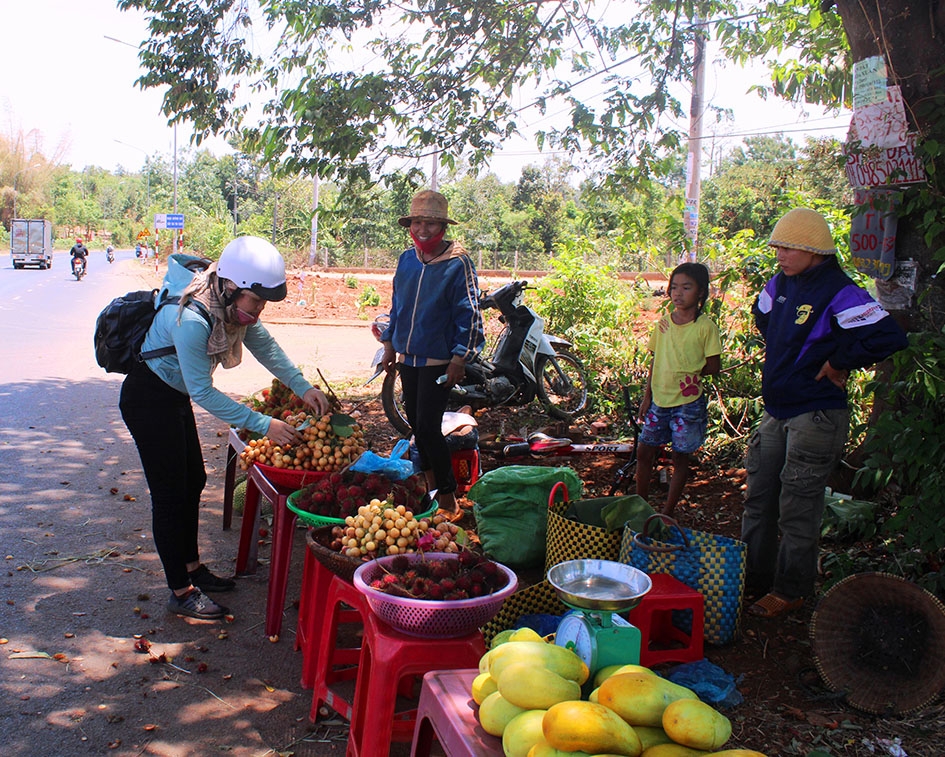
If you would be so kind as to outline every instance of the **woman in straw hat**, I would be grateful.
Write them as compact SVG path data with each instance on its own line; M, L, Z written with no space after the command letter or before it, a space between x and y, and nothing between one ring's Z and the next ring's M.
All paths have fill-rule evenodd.
M765 412L749 443L746 461L748 480L741 536L747 544L747 589L754 594L765 594L747 610L755 616L774 618L801 607L814 588L826 480L840 460L847 436L849 419L846 385L850 370L871 366L906 346L906 335L885 310L843 272L837 260L837 250L825 219L813 209L795 208L777 222L770 239L780 270L764 287L753 307L756 324L766 343L762 388Z
M409 214L400 218L398 223L409 230L413 245L401 253L394 276L390 323L380 336L385 348L382 363L388 372L396 370L400 373L405 411L414 434L422 468L430 488L437 490L440 508L456 515L461 514L455 498L456 484L449 450L441 426L451 388L464 380L466 363L480 351L484 340L479 308L477 274L472 260L459 243L445 239L446 228L457 223L449 218L447 197L435 191L425 190L416 194L411 202Z

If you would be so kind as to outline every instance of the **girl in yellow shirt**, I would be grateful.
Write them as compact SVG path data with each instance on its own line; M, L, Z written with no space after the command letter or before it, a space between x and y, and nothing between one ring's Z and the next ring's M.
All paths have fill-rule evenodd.
M698 450L704 442L707 428L707 404L701 381L702 376L715 375L720 371L721 342L718 327L702 312L709 294L709 271L704 265L697 263L683 263L674 269L670 277L668 292L674 309L656 325L651 334L648 348L653 356L640 409L642 429L638 443L638 458L636 474L636 493L644 498L648 496L657 449L671 442L673 470L663 514L671 515L683 492L689 473L690 455Z

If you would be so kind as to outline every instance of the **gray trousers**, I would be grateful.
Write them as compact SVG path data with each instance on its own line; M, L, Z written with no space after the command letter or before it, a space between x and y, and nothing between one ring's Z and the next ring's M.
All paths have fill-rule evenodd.
M750 440L746 457L747 493L742 521L742 538L747 544L746 586L757 591L774 591L791 598L812 595L817 571L819 536L824 508L825 487L829 476L841 458L849 427L849 410L818 410L780 421L766 413Z

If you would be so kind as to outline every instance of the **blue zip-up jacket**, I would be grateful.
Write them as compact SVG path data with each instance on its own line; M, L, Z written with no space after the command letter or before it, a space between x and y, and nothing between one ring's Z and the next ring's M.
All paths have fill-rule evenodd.
M785 419L816 410L847 408L847 393L826 378L814 380L826 360L836 369L849 370L866 367L881 361L907 345L906 335L884 308L844 273L835 257L829 256L822 263L796 276L775 275L765 286L753 305L755 322L766 343L762 388L765 410L775 418Z
M454 355L468 362L481 350L484 341L482 320L478 305L479 290L475 266L465 250L456 242L451 242L447 253L431 263L423 263L414 247L408 248L399 258L394 278L390 323L381 335L382 342L390 342L406 365L415 366L447 364Z
M175 354L149 359L147 366L167 384L188 396L202 408L229 425L262 434L268 431L271 417L254 411L247 406L234 400L213 386L212 374L216 364L206 352L211 328L204 316L190 308L167 305L158 310L142 346L143 352L173 345L176 349ZM246 329L243 344L256 359L299 397L313 387L259 321ZM162 285L161 295L180 296L193 277L193 273L182 264L193 257L173 253L168 259L168 270Z

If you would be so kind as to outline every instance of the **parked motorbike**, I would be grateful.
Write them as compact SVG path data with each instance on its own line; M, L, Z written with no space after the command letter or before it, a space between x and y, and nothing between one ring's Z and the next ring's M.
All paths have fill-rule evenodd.
M491 354L483 354L465 365L465 381L451 389L450 408L467 405L475 409L525 405L537 398L551 418L569 420L585 410L588 396L586 371L580 359L570 351L571 344L564 339L544 332L544 323L534 310L522 304L528 281L513 281L480 298L479 306L484 315L488 310L498 310L503 329ZM399 373L386 373L381 394L382 404L388 419L399 433L409 435L411 430L403 407ZM372 366L376 371L367 384L383 372L380 362L383 352L382 347L376 354ZM381 325L375 322L373 333L379 339Z
M111 245L106 248L106 258L108 263L113 263L115 259L114 249Z
M84 258L76 257L73 261L72 267L74 275L77 281L81 280L82 276L84 276L86 272L86 264Z

